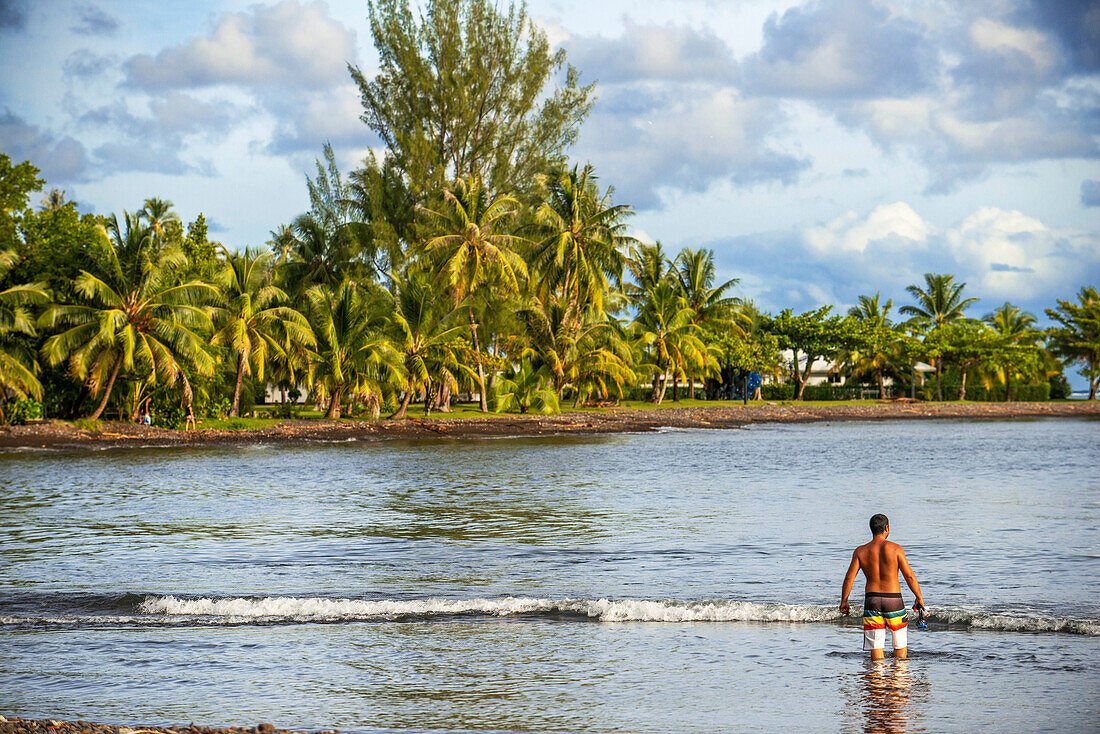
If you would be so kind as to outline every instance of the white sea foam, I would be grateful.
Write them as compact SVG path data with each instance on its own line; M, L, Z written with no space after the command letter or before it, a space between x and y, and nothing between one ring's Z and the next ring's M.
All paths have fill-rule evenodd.
M757 603L737 601L687 602L600 599L596 600L508 597L497 599L448 600L442 599L376 601L343 599L285 597L209 599L183 599L168 596L147 598L139 609L148 614L224 618L237 621L252 619L270 621L331 621L416 616L425 617L463 615L507 616L539 614L558 614L579 616L607 622L643 621L666 622L714 622L731 621L822 622L840 617L834 608L822 606Z

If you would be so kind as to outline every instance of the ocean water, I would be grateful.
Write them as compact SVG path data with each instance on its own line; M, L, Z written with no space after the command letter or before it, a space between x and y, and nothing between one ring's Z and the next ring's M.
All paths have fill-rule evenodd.
M1100 421L830 423L587 437L228 448L187 448L0 454L0 714L138 724L255 725L352 731L853 731L1096 730L1100 708ZM867 518L877 511L891 516L892 539L904 545L932 614L928 631L909 627L910 660L873 663L861 652L860 583L851 597L856 614L845 618L835 610L852 547L868 539Z

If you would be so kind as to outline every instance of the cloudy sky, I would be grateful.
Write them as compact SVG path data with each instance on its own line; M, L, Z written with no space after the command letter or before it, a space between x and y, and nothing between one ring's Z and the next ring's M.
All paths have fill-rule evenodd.
M712 248L726 277L742 278L738 291L769 310L852 304L860 294L880 291L900 305L909 301L903 289L929 271L956 273L981 300L976 316L1008 300L1037 313L1085 285L1100 285L1100 4L1086 0L821 0L666 0L662 2L531 0L530 13L589 81L598 81L598 101L572 155L595 165L604 183L616 186L617 200L635 205L638 234L676 250L683 246ZM328 139L347 166L380 143L358 119L360 106L345 63L376 69L364 0L236 2L232 0L0 0L0 150L39 165L50 184L64 189L87 210L103 213L138 208L146 196L168 197L186 220L204 211L218 239L233 247L264 243L270 231L308 206L303 177Z

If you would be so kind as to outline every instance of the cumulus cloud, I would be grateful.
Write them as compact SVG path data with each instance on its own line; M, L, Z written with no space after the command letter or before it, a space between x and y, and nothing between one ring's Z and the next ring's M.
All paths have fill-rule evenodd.
M844 306L855 302L859 295L880 292L900 303L908 302L904 287L919 282L924 272L952 273L967 284L967 293L994 304L1007 300L1035 311L1100 276L1100 233L1053 230L1034 217L994 207L981 207L950 227L941 229L926 221L905 201L877 207L866 214L851 212L823 224L704 243L715 250L725 273L743 278L747 296L756 298L762 307L773 310L789 307L804 311L825 304Z
M781 16L773 14L764 24L764 44L760 51L746 59L743 65L746 88L760 94L816 99L859 98L916 93L928 87L934 72L935 50L918 25L903 18L892 16L888 10L866 0L832 0L789 9Z
M86 153L83 145L71 137L65 136L59 137L47 130L43 130L6 110L0 117L0 148L16 162L28 160L41 170L43 177L50 183L62 183L83 180L87 165Z
M642 25L626 19L624 34L616 39L598 36L576 37L562 43L568 50L571 63L597 77L601 84L614 84L644 80L718 81L732 82L736 76L736 64L729 46L710 31L703 31L681 25Z
M772 16L765 24L763 48L741 61L745 92L808 100L847 126L862 132L884 150L905 149L929 169L929 192L948 193L962 181L984 177L995 164L1054 159L1100 157L1096 123L1100 110L1096 81L1080 75L1090 68L1093 51L1080 38L1092 39L1100 29L1100 14L1086 3L1054 2L1051 7L1010 3L974 3L952 8L870 0L820 0Z
M863 220L853 211L824 225L809 228L806 233L806 241L810 248L822 254L842 252L865 253L870 245L875 244L881 249L895 245L906 248L923 245L934 231L933 227L925 221L904 201L892 204L878 206Z
M135 87L151 91L229 84L283 88L292 87L309 89L342 81L347 77L346 64L355 58L355 34L329 15L327 6L319 2L303 5L294 0L284 0L273 6L254 5L246 12L226 13L218 17L209 33L165 49L153 56L143 54L132 57L125 64L128 83Z
M1100 181L1089 179L1082 181L1080 192L1080 199L1082 206L1089 207L1093 207L1100 206Z
M644 25L627 22L623 34L615 39L598 36L571 38L563 42L572 62L579 64L586 75L599 80L599 101L583 129L574 157L591 161L606 179L615 184L619 199L642 209L660 207L664 190L703 192L720 180L743 186L766 182L792 183L809 162L777 146L770 137L786 119L777 101L746 96L736 85L737 69L730 47L713 34L678 25Z
M216 140L229 131L241 114L238 107L220 100L204 101L183 92L173 92L161 97L154 97L148 102L149 115L134 114L122 100L83 112L79 120L83 126L101 128L116 138L97 147L94 152L105 173L129 171L157 172L172 175L194 174L208 176L216 174L213 163L207 158L191 156L194 160L186 160L187 136L197 136L209 140Z
M77 5L76 12L77 18L71 30L79 35L102 36L113 36L119 26L118 20L97 6L89 4Z

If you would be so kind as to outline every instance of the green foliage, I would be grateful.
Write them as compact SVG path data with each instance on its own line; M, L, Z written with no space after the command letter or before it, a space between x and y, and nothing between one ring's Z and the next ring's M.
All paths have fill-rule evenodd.
M801 399L814 362L818 360L832 360L844 349L858 346L863 336L857 321L830 314L833 306L825 306L796 316L789 308L766 322L764 329L777 338L779 348L792 350L793 358L788 367L789 376L795 387L795 400Z
M198 274L211 275L216 263L216 247L208 238L208 227L204 214L200 212L196 219L188 224L186 236L182 238L182 249L190 266L190 272Z
M19 243L18 230L18 217L27 207L30 194L42 188L44 181L38 177L39 170L27 160L13 166L10 157L6 154L0 153L0 252L16 249Z
M373 40L380 57L380 72L370 80L355 66L350 70L361 94L366 124L385 142L388 157L405 177L415 198L440 190L449 180L472 175L481 176L494 197L506 192L522 195L533 186L537 174L564 160L563 151L577 139L579 126L591 107L593 86L580 87L578 71L567 66L563 85L551 87L556 72L566 66L564 51L552 54L545 33L527 17L525 8L509 3L505 9L490 0L430 0L418 19L407 0L377 0L369 4Z
M1053 400L1061 400L1070 398L1072 395L1072 388L1068 380L1064 374L1060 373L1049 378L1049 398Z
M1075 364L1080 365L1079 373L1089 380L1089 399L1096 399L1100 380L1100 294L1095 287L1082 287L1078 294L1078 303L1059 299L1057 309L1046 309L1046 314L1059 325L1048 331L1048 338L1052 351L1068 365Z
M6 418L8 424L19 425L35 420L40 420L44 418L44 412L42 403L38 401L30 399L24 399L16 401L10 401L5 404L1 413L0 418Z
M103 426L102 421L81 418L73 421L73 424L76 428L87 431L98 432L102 431Z
M509 412L551 414L560 412L556 393L549 387L549 375L546 368L536 369L530 362L524 360L517 369L507 374L497 385L494 412Z
M786 401L793 400L795 396L795 385L787 383L780 384L778 383L769 383L761 386L761 395L762 399L772 401Z

